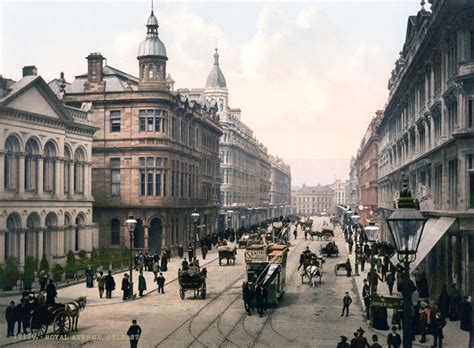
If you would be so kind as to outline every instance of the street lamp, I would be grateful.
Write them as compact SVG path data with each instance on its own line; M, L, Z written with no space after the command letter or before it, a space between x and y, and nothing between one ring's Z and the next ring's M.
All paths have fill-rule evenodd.
M129 269L130 277L129 289L128 298L134 298L135 296L133 292L133 247L134 233L137 223L138 222L134 219L133 215L130 214L128 218L125 222L127 226L130 236L130 265Z
M403 348L411 348L413 335L412 321L413 313L412 294L414 290L410 277L409 267L411 262L415 261L418 248L426 221L426 219L420 212L415 209L414 199L411 197L411 193L408 189L408 179L404 177L403 188L400 192L400 197L398 201L398 209L394 211L387 220L388 226L393 240L396 246L398 260L404 264L403 283L403 328L404 332L403 339Z
M197 226L200 216L200 214L195 210L191 215L194 226L194 232L193 241L194 245L193 252L193 256L196 257L197 253L196 249L197 245Z

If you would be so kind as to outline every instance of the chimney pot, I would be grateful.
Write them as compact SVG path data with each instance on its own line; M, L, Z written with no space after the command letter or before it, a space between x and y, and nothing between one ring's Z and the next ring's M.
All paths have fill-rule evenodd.
M23 77L30 76L36 76L37 74L37 70L36 66L32 65L33 66L27 66L23 67Z

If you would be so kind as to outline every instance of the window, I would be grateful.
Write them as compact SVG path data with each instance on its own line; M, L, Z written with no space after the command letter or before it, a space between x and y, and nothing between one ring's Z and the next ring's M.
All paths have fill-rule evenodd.
M468 179L469 183L469 208L474 208L474 155L471 154L467 156Z
M435 205L436 209L441 209L442 207L442 164L439 164L435 166L434 177L434 195Z
M473 100L472 98L468 100L468 127L471 128L473 127Z
M439 139L441 136L441 115L439 114L435 116L434 117L433 119L434 125L435 139Z
M111 111L110 114L110 120L111 132L120 132L121 130L121 112L119 111Z
M154 185L153 178L153 170L147 170L147 196L153 196L153 183Z
M156 132L165 133L167 129L168 112L164 110L152 109L148 109L144 110L139 110L139 132Z
M111 192L112 196L120 196L120 158L111 158L110 160L111 176L111 184L112 182Z
M448 128L448 131L450 135L453 133L457 126L458 122L457 111L458 113L457 106L457 101L455 98L455 100L447 105Z
M458 182L458 161L457 159L453 159L448 162L448 171L449 193L449 206L452 210L457 208L457 200L458 194L457 190Z
M120 221L117 219L112 219L111 224L111 244L114 245L119 245L120 243Z
M167 158L159 157L139 157L140 171L140 193L142 196L155 197L166 196L166 169L163 169L163 163L167 164Z

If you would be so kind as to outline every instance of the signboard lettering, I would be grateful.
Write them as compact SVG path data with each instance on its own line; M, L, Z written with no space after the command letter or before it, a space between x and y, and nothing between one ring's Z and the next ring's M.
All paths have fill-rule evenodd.
M245 255L245 260L248 261L266 261L267 257L266 251L264 250L246 250Z

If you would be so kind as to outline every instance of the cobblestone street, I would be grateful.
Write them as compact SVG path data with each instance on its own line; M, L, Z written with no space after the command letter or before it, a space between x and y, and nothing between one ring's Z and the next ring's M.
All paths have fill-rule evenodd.
M174 276L178 267L178 259L174 258L166 275L168 284L163 295L152 291L143 298L132 301L122 302L117 291L112 300L98 299L97 289L87 289L83 283L60 290L59 302L81 295L88 294L88 304L80 319L78 332L66 341L40 340L34 346L55 347L76 346L97 347L110 346L125 347L129 345L127 337L116 337L112 335L125 335L132 319L136 317L143 331L139 346L146 347L162 346L167 347L214 347L218 346L229 347L267 346L278 347L335 347L341 335L349 336L360 326L367 330L360 301L352 278L334 274L334 263L346 261L346 250L339 232L335 239L342 254L325 260L322 283L312 288L306 283L301 285L300 271L296 270L300 253L308 246L317 254L322 241L305 241L299 229L298 240L292 240L287 267L288 284L282 300L277 308L270 308L261 319L256 312L249 317L243 309L241 286L245 275L244 250L239 250L236 266L218 265L215 249L208 254L207 296L205 300L195 299L188 292L184 300L179 299L178 284ZM342 298L345 291L349 292L354 301L350 309L349 317L340 317ZM1 343L5 346L11 345L19 347L31 346L31 341L20 342L13 339L3 339ZM149 289L153 289L151 272L147 280ZM115 275L116 282L122 278Z

